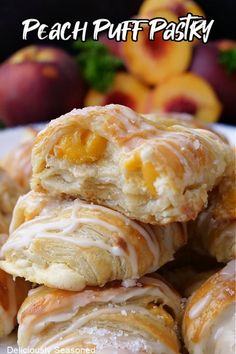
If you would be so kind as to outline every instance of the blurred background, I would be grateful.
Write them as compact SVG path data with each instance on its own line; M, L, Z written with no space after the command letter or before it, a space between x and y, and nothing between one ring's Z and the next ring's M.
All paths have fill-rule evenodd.
M65 1L51 0L13 0L0 0L0 120L4 126L13 126L52 119L75 107L113 103L125 104L142 113L151 113L156 111L189 113L206 122L214 122L218 121L228 124L234 124L236 120L236 29L235 22L236 0L148 0L115 1L69 0ZM210 42L204 46L201 42L187 43L163 42L159 34L151 44L142 34L138 43L133 43L129 40L125 43L118 44L102 36L99 43L89 41L92 31L92 26L87 30L88 40L85 44L71 41L39 41L36 31L30 34L27 41L22 40L22 21L28 18L36 18L41 22L51 26L57 22L92 21L99 18L107 18L112 22L117 23L135 16L143 18L163 17L171 21L178 21L178 17L189 12L215 20L210 36ZM25 52L15 54L18 50L35 44L33 49L26 48ZM52 47L45 49L38 47L38 45ZM62 49L54 51L53 46Z

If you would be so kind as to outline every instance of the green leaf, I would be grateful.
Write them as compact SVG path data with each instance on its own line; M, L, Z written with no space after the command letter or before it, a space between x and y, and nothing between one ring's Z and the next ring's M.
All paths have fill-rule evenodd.
M0 129L1 129L5 128L5 124L0 120Z
M220 63L224 65L228 73L231 74L235 72L236 72L236 47L225 50L221 50L220 53L219 60L220 58Z
M101 92L105 92L111 88L112 86L116 71L123 66L122 61L111 54L106 46L100 42L91 40L88 40L84 42L78 41L74 43L74 48L80 52L76 56L76 60L80 67L84 79L89 86Z

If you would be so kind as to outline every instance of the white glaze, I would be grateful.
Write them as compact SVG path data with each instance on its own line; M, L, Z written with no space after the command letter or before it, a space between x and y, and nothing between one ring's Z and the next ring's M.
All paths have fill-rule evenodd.
M179 304L179 298L170 290L166 292L166 285L156 279L148 278L142 278L141 281L145 281L147 285L149 282L156 285L156 287L153 286L149 287L148 286L142 287L142 286L131 288L112 288L101 292L98 297L92 290L86 290L80 293L76 293L69 301L66 297L65 302L60 303L60 307L51 312L50 314L46 313L40 317L36 314L35 316L27 316L20 325L19 332L19 337L27 335L28 339L26 339L29 345L32 338L37 337L38 330L45 327L52 322L60 322L69 321L68 327L48 339L43 345L43 347L54 346L60 339L68 336L84 326L85 326L88 321L99 319L102 314L109 313L120 313L125 316L130 312L135 313L135 312L150 316L150 313L142 307L135 305L127 305L126 303L129 299L138 298L148 295L157 299L162 299L167 304L177 311ZM75 315L76 311L81 307L83 307L94 302L98 302L100 304L100 309L95 307L93 311L76 318ZM102 302L106 305L101 307ZM168 298L171 294L172 299Z
M101 206L91 204L87 204L78 200L73 201L64 201L60 206L60 200L47 198L43 199L40 194L36 194L36 200L40 203L46 204L39 215L32 220L26 222L18 227L11 235L7 243L3 247L2 252L5 257L7 253L16 251L22 248L25 249L29 247L33 239L45 238L46 239L60 239L66 242L73 243L81 247L97 247L106 250L115 256L121 257L125 256L129 260L132 271L132 278L138 278L138 262L136 250L125 233L129 232L128 228L131 228L137 232L144 238L149 249L153 256L151 264L148 271L151 272L157 269L162 263L160 251L169 253L170 259L176 248L176 239L179 232L175 232L177 225L162 227L139 224L129 219L118 212L109 209ZM96 227L103 228L101 232L108 242L99 240L96 241L88 236L86 238L80 235L79 230L82 224L87 225L93 225L96 233ZM34 201L34 196L32 192L19 201L18 209L29 200L32 205L32 210L37 209L37 205ZM127 253L120 246L116 245L116 235L124 240L127 247ZM122 223L120 227L116 226L117 218ZM102 220L104 215L105 220L110 215L111 217L109 222ZM63 212L62 217L58 217L63 207ZM95 212L92 214L88 213L90 210ZM110 233L115 234L112 238Z
M145 229L145 228L144 224L143 227L137 223L126 217L120 213L111 209L101 206L93 204L84 204L86 205L81 204L81 207L86 209L99 210L99 211L107 213L117 218L118 218L128 226L132 227L134 229L143 236L147 243L150 250L153 255L155 264L159 261L160 255L160 251L157 236L153 231L151 226L149 226L148 233Z
M189 318L193 320L200 316L202 312L207 307L208 303L212 300L212 296L211 293L208 293L196 303L194 304L189 312Z
M225 279L234 279L236 275L236 260L234 260L230 261L221 271L220 274L224 276Z
M236 348L236 333L235 329L236 319L235 302L234 302L223 310L221 314L214 321L211 327L205 330L201 342L195 343L194 350L194 354L207 354L211 353L218 354L235 354Z

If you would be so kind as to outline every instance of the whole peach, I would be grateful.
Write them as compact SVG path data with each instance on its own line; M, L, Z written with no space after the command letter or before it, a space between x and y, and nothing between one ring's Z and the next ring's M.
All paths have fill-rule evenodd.
M62 50L47 46L30 46L18 51L0 66L0 120L4 122L7 126L11 126L47 120L54 118L74 108L82 105L84 93L84 86L77 66L73 59L67 53Z
M226 51L235 48L236 51L236 42L223 40L220 41L210 42L207 44L200 44L194 49L194 53L192 62L190 70L191 71L201 76L209 82L214 89L223 105L223 111L222 118L227 122L235 123L236 113L236 106L235 102L236 92L236 70L230 72L225 64L222 63L222 54Z

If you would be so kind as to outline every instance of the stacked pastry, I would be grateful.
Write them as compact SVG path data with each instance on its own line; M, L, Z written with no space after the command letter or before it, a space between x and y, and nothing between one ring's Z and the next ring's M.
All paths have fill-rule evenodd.
M213 191L210 195L208 206L205 210L203 210L195 221L189 223L188 228L190 239L191 247L202 254L209 254L217 259L218 262L227 262L236 258L236 182L236 166L234 161L234 169L230 176L224 178L218 186Z
M33 173L31 186L33 191L20 198L15 208L9 238L2 248L3 259L0 267L14 276L21 276L41 286L32 291L22 306L18 316L19 323L18 342L20 346L48 350L52 352L64 348L71 350L77 348L99 353L181 353L178 329L182 314L181 297L157 275L145 275L155 271L172 259L176 251L186 244L186 222L195 219L208 203L208 193L232 173L233 156L231 148L221 138L210 131L181 123L176 119L153 119L141 116L124 106L111 105L103 107L92 107L74 111L52 122L37 136L32 155ZM192 343L186 334L186 343Z
M173 268L163 267L162 273L183 295L188 298L186 307L184 313L182 331L184 343L190 354L203 354L207 353L220 354L226 353L231 354L235 353L236 349L236 334L235 330L236 316L236 260L236 197L235 174L235 162L234 160L233 169L228 177L224 177L218 186L210 193L208 205L199 215L196 220L189 222L187 226L189 238L188 246L182 254L179 258L183 260L183 254L188 257L191 257L191 267L182 266ZM205 268L204 272L198 270ZM211 259L206 257L211 255ZM226 267L221 263L226 263Z
M0 338L1 338L9 334L14 328L16 324L16 316L21 304L27 295L30 285L23 280L18 278L14 281L12 276L0 269ZM18 185L9 177L5 171L0 168L0 250L8 236L8 229L14 206L21 191Z

